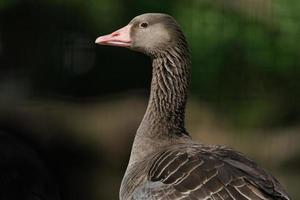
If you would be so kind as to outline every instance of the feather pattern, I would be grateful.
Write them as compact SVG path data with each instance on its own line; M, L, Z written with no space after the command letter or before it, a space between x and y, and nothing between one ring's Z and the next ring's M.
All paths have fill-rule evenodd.
M166 199L179 200L183 199L202 200L267 200L273 199L280 200L288 200L289 198L284 190L279 184L277 180L250 160L241 154L228 148L221 146L206 146L201 144L192 143L188 144L178 144L167 148L148 159L148 162L144 162L134 167L135 178L139 179L139 184L123 196L131 195L124 199L144 200L142 199L153 200ZM129 186L137 183L131 175L130 181L125 184Z

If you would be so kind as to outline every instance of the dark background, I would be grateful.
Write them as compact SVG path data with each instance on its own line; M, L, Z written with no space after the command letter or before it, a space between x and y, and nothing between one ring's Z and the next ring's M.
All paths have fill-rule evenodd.
M146 107L151 77L151 64L149 58L141 54L121 48L94 45L94 41L98 36L109 33L127 24L134 16L148 12L162 12L170 14L175 17L186 34L192 53L192 79L187 112L187 127L195 139L207 143L225 144L244 152L274 174L282 183L294 199L299 199L300 135L300 45L300 2L296 0L285 1L275 0L218 0L214 1L202 0L142 1L130 0L0 0L0 130L6 135L14 135L11 140L0 140L0 154L11 155L6 149L5 143L20 146L26 146L34 151L53 181L57 183L57 187L62 199L118 199L119 186L126 167L133 138ZM29 176L36 176L35 171L29 168ZM23 150L21 154L27 158L28 150Z

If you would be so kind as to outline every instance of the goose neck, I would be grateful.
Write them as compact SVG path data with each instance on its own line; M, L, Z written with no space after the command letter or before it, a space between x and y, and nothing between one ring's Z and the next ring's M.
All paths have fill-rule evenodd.
M153 136L164 134L171 135L176 135L187 134L184 126L185 108L187 96L187 91L189 83L189 60L187 51L182 52L182 49L174 48L159 54L152 60L153 69L151 87L150 97L147 110L138 132L146 132Z

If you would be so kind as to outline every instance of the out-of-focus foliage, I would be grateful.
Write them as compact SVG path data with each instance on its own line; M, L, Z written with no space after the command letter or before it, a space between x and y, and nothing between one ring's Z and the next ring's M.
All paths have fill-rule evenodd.
M52 159L63 164L54 163L52 167L61 173L62 186L66 186L65 199L75 199L70 196L75 187L84 194L88 191L96 189L90 187L79 190L81 184L76 184L78 176L85 180L95 174L84 168L101 165L99 180L106 179L108 183L101 182L102 188L97 197L104 199L116 198L121 172L118 167L110 169L114 166L126 165L125 161L111 158L98 152L102 148L109 153L124 152L125 146L119 146L121 140L129 146L132 138L126 136L134 133L139 120L131 111L134 106L141 115L144 107L140 101L123 102L124 106L118 107L118 103L85 106L92 100L119 93L139 90L148 91L151 74L150 60L146 56L121 48L95 46L94 41L97 36L108 33L128 23L134 16L148 12L164 12L174 16L181 25L190 45L192 60L192 74L191 99L203 106L200 110L207 108L218 114L218 122L236 128L232 135L226 135L235 139L238 147L242 150L251 149L252 145L238 142L240 137L254 141L248 131L237 130L268 129L265 133L274 145L269 148L262 143L256 153L257 157L268 154L268 149L276 151L280 173L297 200L296 187L299 174L292 174L299 165L299 152L292 138L296 137L300 119L300 24L300 1L296 0L283 1L279 0L153 0L146 1L131 0L0 0L0 112L0 125L12 119L14 128L25 125L47 136L42 139L44 147ZM217 130L223 133L215 123L210 123L211 116L205 112L201 115L193 104L191 119L198 120L202 119L199 133L210 141L212 136L204 135ZM35 105L22 105L28 100L39 99ZM197 133L200 122L196 121L191 127ZM222 142L221 134L211 139ZM79 151L91 147L93 153ZM290 153L285 151L283 146L289 144ZM58 134L59 130L69 134L63 136ZM81 167L72 169L72 162ZM72 137L78 137L76 141L68 141ZM58 99L61 103L56 104L51 101ZM111 146L102 141L120 141L110 142ZM122 134L121 139L116 139L118 134ZM125 119L121 118L125 115L131 115ZM44 142L53 137L50 143ZM253 137L259 138L260 132ZM118 95L111 99L120 99ZM283 131L271 131L278 128ZM59 145L52 146L58 140ZM113 185L112 194L109 185ZM209 130L203 130L207 125ZM292 159L286 155L292 155Z
M299 3L292 4L280 1L255 1L246 8L248 12L243 12L242 7L246 1L234 1L240 4L232 8L227 1L210 2L212 1L191 1L191 4L178 3L176 11L186 30L192 48L193 64L193 92L203 99L215 101L226 113L233 111L233 119L242 124L248 123L252 126L261 123L269 125L282 125L288 122L299 121L300 97L299 87L300 63L298 59L300 50L299 44L300 40L300 28L296 25L300 14L293 8L300 5ZM275 122L265 121L272 116ZM242 117L246 112L247 118Z

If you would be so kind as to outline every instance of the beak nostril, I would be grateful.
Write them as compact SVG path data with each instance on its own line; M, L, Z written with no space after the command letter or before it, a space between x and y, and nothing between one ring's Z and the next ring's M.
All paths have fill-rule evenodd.
M121 34L118 32L116 32L111 35L113 36L119 36Z
M129 25L126 26L118 30L113 32L113 33L98 37L95 42L98 44L116 46L129 47L131 44L130 30L131 26Z

